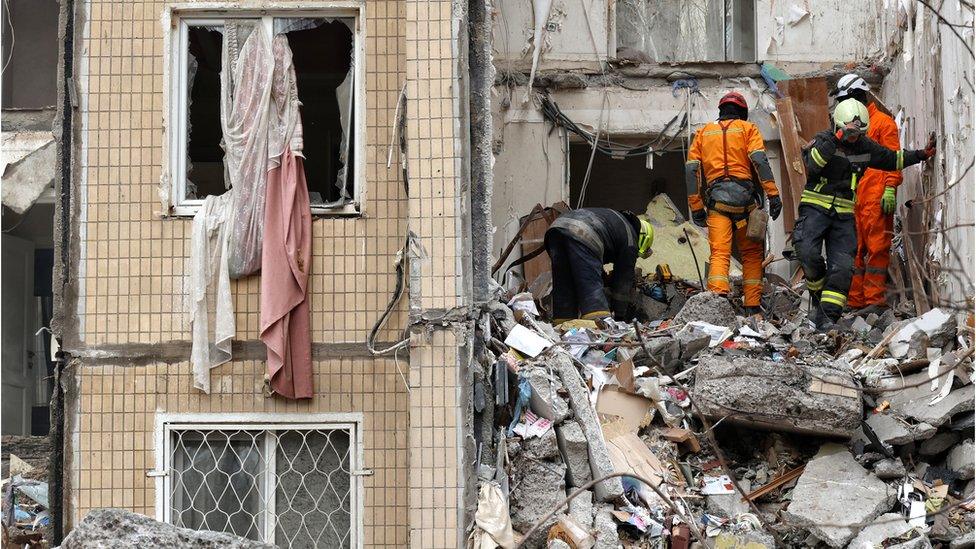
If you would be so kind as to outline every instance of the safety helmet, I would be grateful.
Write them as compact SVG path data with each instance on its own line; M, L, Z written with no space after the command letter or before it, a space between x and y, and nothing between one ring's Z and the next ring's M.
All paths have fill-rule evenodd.
M860 102L853 98L849 98L842 101L835 106L833 113L833 119L835 130L843 128L853 121L857 120L860 124L860 128L863 132L867 132L869 125L869 113L866 107Z
M653 243L654 235L654 230L650 222L642 218L638 218L640 223L640 231L638 237L638 256L642 257L646 257Z
M727 103L731 103L736 105L744 109L748 109L748 107L745 98L738 92L733 91L726 94L721 98L719 102L719 106L723 105Z
M835 89L831 94L839 99L841 99L849 96L852 91L861 90L865 92L870 91L870 87L864 79L856 74L850 73L840 78Z

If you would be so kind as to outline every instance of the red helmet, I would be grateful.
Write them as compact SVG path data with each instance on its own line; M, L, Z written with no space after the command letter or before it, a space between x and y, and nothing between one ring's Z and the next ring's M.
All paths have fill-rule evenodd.
M739 106L744 109L748 109L748 107L745 98L740 93L732 91L726 94L721 98L719 102L719 106L727 103L731 103Z

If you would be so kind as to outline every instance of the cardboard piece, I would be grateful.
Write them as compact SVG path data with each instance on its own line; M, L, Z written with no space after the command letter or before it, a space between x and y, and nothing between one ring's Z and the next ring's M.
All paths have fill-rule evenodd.
M615 472L637 475L650 481L656 486L660 485L667 474L667 469L650 450L634 431L630 431L621 420L601 425L612 464ZM640 490L642 498L649 502L657 500L657 495L650 489L642 486Z
M670 441L678 444L684 453L690 452L697 453L701 451L701 447L696 435L688 429L670 427L661 432L662 437Z
M599 414L619 417L630 431L635 433L642 427L648 425L653 418L652 408L653 404L651 400L644 397L619 390L613 386L607 385L600 390L596 405L596 410Z

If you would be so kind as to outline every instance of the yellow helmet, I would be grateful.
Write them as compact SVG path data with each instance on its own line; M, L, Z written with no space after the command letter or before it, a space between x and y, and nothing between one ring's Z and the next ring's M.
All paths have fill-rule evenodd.
M866 107L860 102L853 98L849 98L842 101L836 105L833 114L833 119L835 130L844 128L846 125L854 121L859 121L861 131L866 133L868 129L870 116Z
M652 246L654 237L654 230L650 222L642 218L638 218L640 223L640 232L638 236L638 255L641 257L646 257Z

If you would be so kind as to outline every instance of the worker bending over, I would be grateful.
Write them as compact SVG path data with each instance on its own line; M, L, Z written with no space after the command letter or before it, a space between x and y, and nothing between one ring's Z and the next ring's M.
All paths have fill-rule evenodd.
M545 234L545 246L551 260L553 289L553 317L556 324L577 318L602 321L613 314L619 319L626 314L635 282L635 266L637 257L649 257L653 238L653 229L649 222L639 218L631 212L621 212L606 208L582 208L565 213L555 220ZM608 305L603 282L604 264L614 264L609 288L612 305Z
M838 320L846 303L852 279L857 240L854 217L855 199L858 182L866 169L897 170L922 162L936 154L934 137L924 150L890 150L865 136L870 127L870 116L867 108L855 99L847 99L837 104L832 114L834 129L820 132L803 152L808 178L798 209L798 217L793 230L794 247L804 270L812 304L815 308L814 322L821 331L826 331ZM826 244L826 261L820 252Z
M763 139L757 127L748 121L748 108L744 97L736 92L730 92L720 99L718 120L707 124L697 132L690 148L686 165L686 181L689 192L689 204L694 222L701 227L707 226L710 249L710 263L707 282L707 290L726 295L730 292L729 271L733 235L740 253L743 267L743 293L746 312L750 315L759 313L763 276L764 242L746 238L746 227L750 212L761 205L763 193L769 198L771 218L777 219L782 209L782 203L765 153Z
M871 306L886 306L886 282L893 231L893 215L896 204L896 189L901 182L901 173L897 171L882 171L868 168L858 182L854 211L857 239L853 276L847 303L848 307L855 309ZM869 120L866 136L884 147L896 151L900 149L899 130L893 119L879 109L875 103L868 101L867 93L870 89L864 79L855 74L847 74L839 80L834 94L838 102L848 99L855 99L868 108Z

